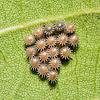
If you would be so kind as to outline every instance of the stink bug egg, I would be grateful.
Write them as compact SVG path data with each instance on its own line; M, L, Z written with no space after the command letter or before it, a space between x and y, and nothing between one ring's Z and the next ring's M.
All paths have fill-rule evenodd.
M49 63L49 64L51 68L57 70L55 69L59 69L61 65L61 61L57 58L55 58L51 59L51 61Z
M45 64L40 64L40 66L38 68L38 75L41 76L43 77L41 78L45 78L47 74L48 70L48 66Z
M62 49L61 47L60 53L61 57L65 59L67 58L68 60L68 56L69 57L71 52L69 48L67 47L63 47Z
M44 50L46 47L46 41L43 39L41 39L37 41L36 44L38 50Z
M64 45L68 42L68 37L64 34L62 34L58 36L58 40L57 40L59 44L63 46Z
M65 29L65 33L70 34L74 32L76 27L75 26L73 23L68 23L70 24L67 24Z
M40 38L43 34L44 33L42 28L41 27L37 27L34 31L34 35L38 38Z
M40 64L40 62L38 57L32 57L30 61L31 68L34 70L38 70L37 69Z
M41 61L45 62L46 61L48 60L49 56L48 52L46 51L42 51L44 52L41 52L39 56Z
M49 53L50 57L57 57L59 53L59 49L56 47L52 47L51 49L50 47Z
M62 21L57 21L54 25L56 31L60 32L64 30L65 26L64 22Z
M26 35L25 40L24 40L26 45L29 46L34 44L35 40L34 36L31 34L30 35Z
M58 75L57 71L53 70L52 70L47 73L47 77L50 82L54 84L57 80L58 76Z
M53 36L49 36L51 37L48 37L47 41L47 45L50 47L57 45L56 44L56 38Z
M44 29L44 33L46 33L46 35L50 35L53 34L54 30L54 28L52 24L48 24L46 25L45 25Z
M79 39L78 35L74 34L70 36L69 41L72 46L75 46L76 44L76 47L79 41Z
M36 47L34 46L30 46L32 47L28 47L26 50L26 53L28 57L33 57L36 53Z

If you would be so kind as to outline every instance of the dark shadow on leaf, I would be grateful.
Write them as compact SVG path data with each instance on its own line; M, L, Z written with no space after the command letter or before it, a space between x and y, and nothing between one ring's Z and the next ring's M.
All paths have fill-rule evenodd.
M38 73L30 68L30 73L36 75L38 75L36 74Z
M78 43L77 46L69 46L69 47L72 51L73 52L77 52L79 48L79 47Z
M87 20L84 20L84 22L87 22Z
M46 79L47 78L42 78L42 77L38 75L41 81L45 81Z
M66 60L64 59L61 60L62 64L62 65L67 66L70 60L71 59L73 58L69 58L69 61L67 58Z
M58 74L59 76L60 70L60 69L61 68L57 69Z
M42 77L38 75L37 70L35 72L31 67L30 69L30 73L38 76L41 81L45 81L46 79L47 78L42 78Z
M28 46L24 44L24 49L25 51Z
M49 82L48 83L50 87L49 89L51 90L55 89L58 83L57 80L56 82L52 84L53 83Z

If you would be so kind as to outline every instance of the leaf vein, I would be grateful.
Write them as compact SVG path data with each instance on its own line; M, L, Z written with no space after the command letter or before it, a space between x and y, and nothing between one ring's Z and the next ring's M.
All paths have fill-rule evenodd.
M98 48L97 56L96 59L95 68L94 81L94 87L95 85L94 89L95 95L96 93L96 81L97 71L97 67L99 56L99 54L100 48Z
M56 16L51 16L53 15L46 17L48 18L34 20L34 21L22 24L23 25L13 26L6 28L0 30L0 35L7 32L11 31L15 31L15 30L27 28L34 25L39 24L50 21L54 21L63 19L75 16L79 16L85 14L96 13L100 13L100 9L99 8L97 9L93 10L95 9L87 9L89 10L85 9L75 12L70 13L66 15Z

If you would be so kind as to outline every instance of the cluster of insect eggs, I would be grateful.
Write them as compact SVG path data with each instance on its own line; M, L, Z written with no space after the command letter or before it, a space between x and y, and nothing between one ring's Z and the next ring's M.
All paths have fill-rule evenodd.
M53 24L55 25L51 24L47 24L43 27L37 27L34 31L34 35L30 34L25 36L25 43L27 46L26 53L29 58L30 62L30 64L31 68L35 71L37 71L38 75L44 78L48 77L47 78L51 83L55 83L58 77L58 71L61 65L61 60L59 59L69 59L71 53L71 49L67 46L77 46L79 39L78 35L77 35L74 33L75 29L75 25L73 23L69 23L65 25L63 21L58 21Z

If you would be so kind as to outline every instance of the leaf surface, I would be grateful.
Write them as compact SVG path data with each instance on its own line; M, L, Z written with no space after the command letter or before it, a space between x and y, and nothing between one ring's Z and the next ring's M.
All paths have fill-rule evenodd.
M2 100L43 100L67 100L65 99L74 100L91 100L100 99L100 4L99 0L93 1L95 0L39 0L1 0L0 7L0 63L0 98ZM29 66L29 65L25 52L24 37L28 34L32 34L35 27L40 26L43 24L47 23L51 23L55 21L58 20L64 20L66 24L67 23L71 22L75 23L76 27L76 34L78 34L80 39L79 45L76 51L70 55L73 59L68 62L62 64L61 68L60 68L58 80L56 85L51 85L45 80L41 80L36 73L32 72Z

